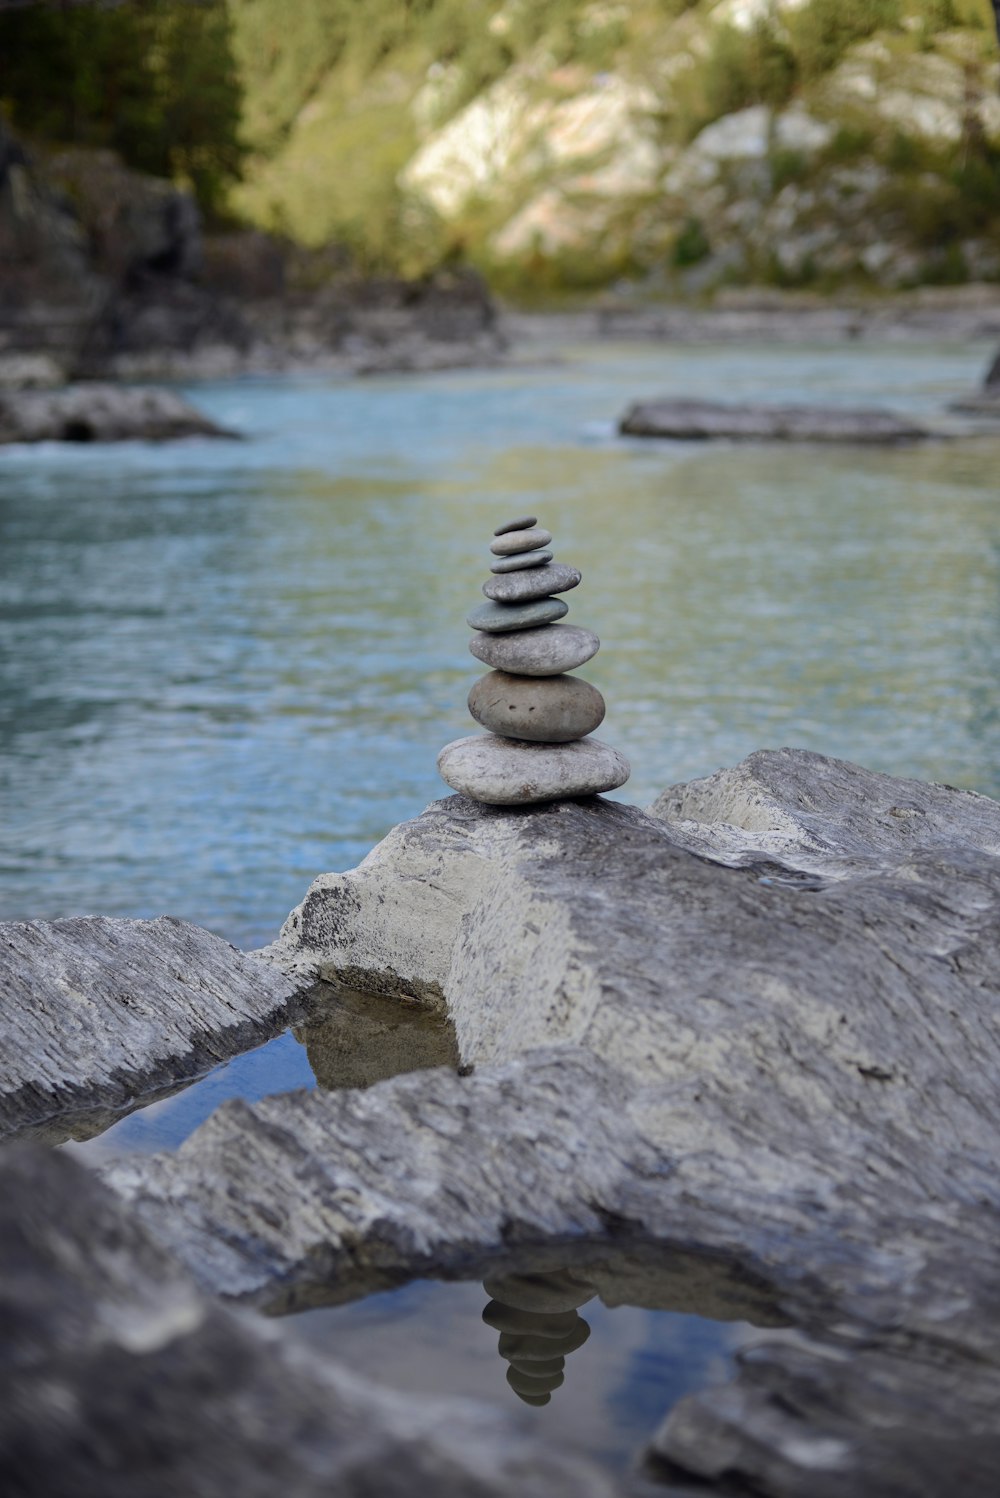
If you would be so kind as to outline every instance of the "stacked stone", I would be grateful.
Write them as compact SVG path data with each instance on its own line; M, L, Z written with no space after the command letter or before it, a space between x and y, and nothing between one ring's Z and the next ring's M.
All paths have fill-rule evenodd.
M485 1281L484 1288L493 1298L482 1313L484 1322L499 1332L498 1352L509 1365L506 1381L519 1398L530 1405L542 1406L550 1402L552 1392L564 1383L565 1358L587 1342L591 1329L576 1309L594 1297L594 1288L566 1270L545 1273L516 1275Z
M551 534L538 526L536 516L523 516L497 527L491 544L493 576L482 587L488 601L474 609L466 619L473 631L470 652L493 669L475 683L469 697L469 712L489 732L448 743L438 756L438 770L448 785L475 800L496 805L526 804L600 793L621 786L631 773L627 759L613 748L588 736L604 720L605 702L594 686L568 673L595 656L601 642L590 630L560 623L569 607L558 595L578 586L582 576L576 568L552 561Z

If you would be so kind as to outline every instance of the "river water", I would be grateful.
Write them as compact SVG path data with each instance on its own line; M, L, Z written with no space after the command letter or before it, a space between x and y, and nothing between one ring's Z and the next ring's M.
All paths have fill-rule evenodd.
M609 713L599 735L630 755L634 776L616 797L643 806L666 785L733 764L758 746L798 745L884 770L1000 794L999 675L1000 431L896 450L620 441L614 423L630 400L662 394L886 404L933 421L981 375L982 348L909 345L833 349L573 347L531 367L366 380L285 378L197 386L191 399L246 440L0 450L0 920L77 914L182 915L248 948L268 941L317 871L352 867L390 827L446 792L433 763L444 742L474 729L463 704L479 668L467 651L465 618L486 575L486 542L497 521L529 510L554 532L556 556L583 569L568 618L600 633L603 651L582 672L605 693ZM567 1386L540 1412L553 1439L572 1439L617 1464L677 1394L724 1374L743 1329L671 1312L595 1306L591 1342L567 1363ZM415 1287L293 1319L302 1335L403 1386L506 1396L494 1332L480 1322L481 1287ZM122 1120L86 1153L174 1146L222 1099L315 1085L308 1049L289 1033L184 1092Z

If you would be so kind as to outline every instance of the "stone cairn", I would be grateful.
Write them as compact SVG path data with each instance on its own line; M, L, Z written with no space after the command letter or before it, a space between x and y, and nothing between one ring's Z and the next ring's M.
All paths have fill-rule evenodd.
M600 693L585 680L566 674L595 656L601 642L590 630L558 623L568 612L568 605L556 595L578 586L582 576L576 568L552 561L551 534L538 526L535 516L523 516L497 527L491 544L493 576L482 586L487 599L467 616L473 632L470 652L493 669L474 684L469 697L469 712L488 732L453 741L441 750L437 763L442 778L457 792L488 805L516 805L589 795L617 788L627 780L631 769L625 757L610 746L588 736L604 719L605 703Z
M510 1387L523 1402L540 1407L550 1402L552 1392L564 1383L565 1357L582 1346L591 1334L589 1325L576 1309L594 1297L595 1288L566 1270L545 1273L515 1275L484 1281L484 1290L493 1297L482 1313L484 1322L499 1331L498 1352L509 1365L506 1377Z

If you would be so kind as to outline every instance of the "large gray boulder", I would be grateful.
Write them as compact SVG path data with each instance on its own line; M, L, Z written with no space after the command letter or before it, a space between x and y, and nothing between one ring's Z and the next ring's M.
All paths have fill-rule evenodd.
M48 922L21 922L0 924L0 1022L5 1040L0 1055L0 1138L25 1131L56 1141L100 1131L116 1116L164 1089L171 1090L221 1061L260 1042L285 1024L304 985L240 952L219 937L174 917L146 920L82 917Z
M96 382L83 382L56 389L0 390L0 444L51 441L79 442L133 440L163 440L187 437L233 437L175 392L164 388L116 385Z
M528 1498L611 1498L612 1483L585 1463L550 1452L502 1412L465 1400L434 1400L388 1393L284 1337L261 1319L233 1315L201 1296L186 1273L82 1167L55 1153L20 1147L0 1155L0 1310L4 1396L0 1403L0 1484L7 1498L226 1498L330 1498L398 1498L417 1493L443 1498L497 1498L515 1492Z
M536 1267L574 1267L614 1299L704 1310L756 1296L758 1320L796 1323L799 1339L765 1342L745 1354L735 1382L682 1402L654 1443L662 1470L771 1495L937 1494L949 1460L961 1470L965 1494L987 1495L1000 1451L994 1413L1000 1390L1000 1250L997 1246L1000 1046L1000 805L980 795L878 775L815 755L780 750L662 796L650 813L592 798L526 810L488 809L451 797L395 831L353 872L319 878L266 956L297 977L339 977L449 1009L465 1075L439 1070L388 1079L362 1093L296 1095L224 1106L173 1155L114 1163L106 1178L208 1288L276 1310L348 1296L414 1274L474 1275Z

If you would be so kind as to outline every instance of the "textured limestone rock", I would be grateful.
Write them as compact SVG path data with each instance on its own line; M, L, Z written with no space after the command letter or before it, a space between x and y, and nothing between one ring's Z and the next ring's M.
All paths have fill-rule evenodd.
M677 440L777 440L860 443L900 443L926 439L930 432L887 410L767 404L736 405L697 400L670 399L636 404L623 415L618 428L623 435L671 438Z
M106 1128L113 1115L261 1041L286 1022L301 986L199 927L168 917L150 921L90 917L0 925L0 1021L5 1039L0 1056L0 1136L26 1130L57 1140Z
M333 1492L346 1498L397 1498L420 1492L451 1498L494 1498L513 1493L611 1498L612 1483L588 1464L550 1452L503 1412L471 1401L424 1399L387 1392L287 1338L262 1319L232 1315L201 1296L186 1273L82 1167L54 1153L22 1148L0 1155L0 1318L3 1322L4 1399L0 1403L0 1475L7 1498L178 1498L226 1498L237 1492L245 1498L325 1498Z
M938 1498L950 1462L968 1496L991 1498L999 1450L995 1414L1000 1385L999 1119L994 1101L1000 1066L1000 806L986 798L874 774L818 756L786 751L756 754L736 770L667 792L656 816L596 799L515 811L448 799L392 833L355 872L319 879L268 955L290 970L381 973L386 991L444 995L468 1076L441 1070L388 1079L365 1091L226 1104L172 1156L119 1162L107 1177L158 1238L172 1246L206 1286L280 1310L429 1272L496 1277L569 1271L603 1296L703 1311L756 1298L760 1321L797 1323L799 1334L748 1348L733 1381L681 1402L655 1441L661 1474L783 1498L853 1498L857 1493Z
M581 679L566 675L545 678L527 677L494 671L481 678L472 688L468 702L470 714L491 732L517 739L553 743L564 743L580 739L598 728L605 715L604 699L595 687Z

